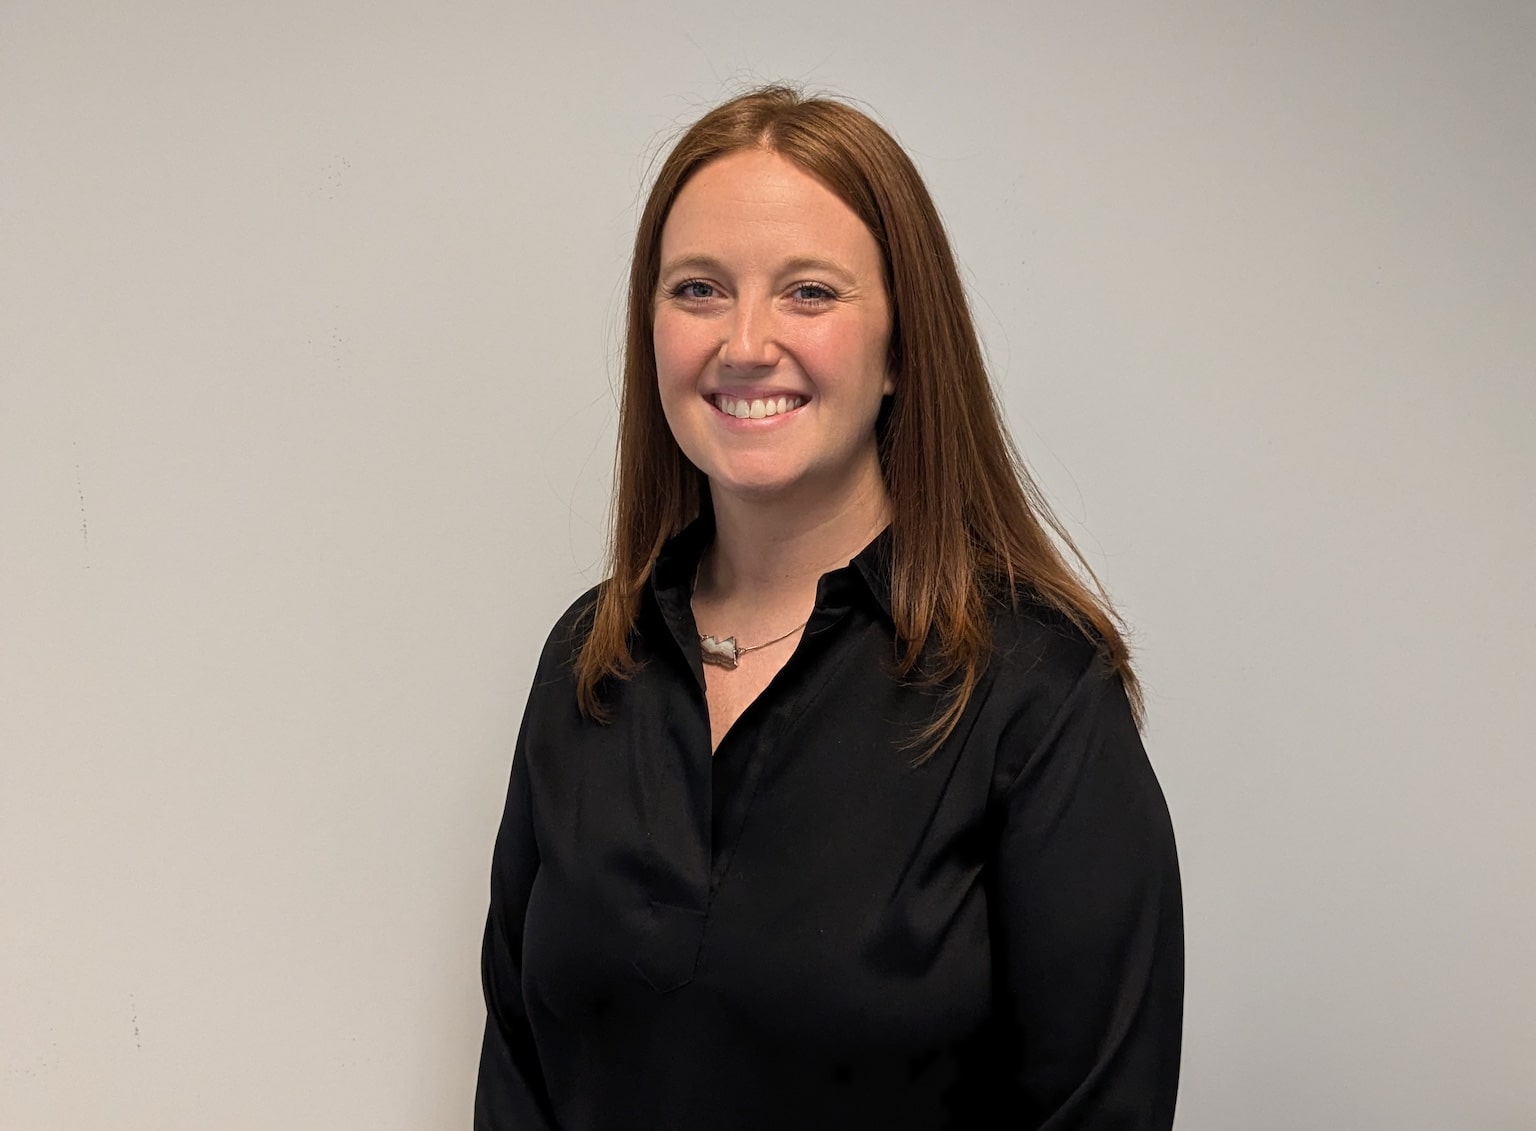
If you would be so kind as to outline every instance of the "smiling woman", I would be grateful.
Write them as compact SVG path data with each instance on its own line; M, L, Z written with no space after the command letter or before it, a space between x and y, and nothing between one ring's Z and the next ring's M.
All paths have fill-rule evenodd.
M476 1128L863 1128L1169 1128L1178 1079L1183 976L1180 880L1168 812L1138 736L1139 690L1112 610L1085 567L1075 571L1050 536L1060 531L1015 455L999 417L943 226L910 159L881 127L848 105L771 86L717 107L686 132L664 162L641 218L631 270L611 578L575 602L549 636L525 713L496 849L482 967L488 1011L476 1104Z

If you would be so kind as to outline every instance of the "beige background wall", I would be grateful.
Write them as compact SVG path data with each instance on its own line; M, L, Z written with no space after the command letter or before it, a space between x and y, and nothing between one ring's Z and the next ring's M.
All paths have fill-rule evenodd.
M1536 616L1536 6L1523 2L718 5L701 3L229 3L0 0L0 1126L8 1131L467 1127L479 1028L477 953L492 836L527 680L551 617L600 574L620 278L647 162L675 129L746 79L788 77L864 98L914 152L950 224L1020 444L1136 627L1152 711L1148 743L1176 816L1187 885L1189 976L1183 1131L1536 1128L1536 760L1531 737Z

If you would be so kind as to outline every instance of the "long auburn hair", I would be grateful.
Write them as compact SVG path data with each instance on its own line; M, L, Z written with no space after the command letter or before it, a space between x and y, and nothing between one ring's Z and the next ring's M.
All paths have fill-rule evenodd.
M1115 613L1099 581L1032 480L1003 424L950 246L939 215L913 163L895 140L868 116L846 104L774 84L740 95L706 113L682 135L663 162L642 211L631 261L608 581L599 589L575 664L578 705L587 716L606 722L603 682L630 677L636 666L629 644L646 581L664 543L697 517L707 503L707 481L678 448L662 412L652 334L663 225L681 188L704 164L733 152L762 147L788 159L822 182L860 217L881 250L892 316L889 362L894 388L878 424L879 459L891 507L891 606L897 640L896 673L947 690L941 710L912 741L932 753L955 728L991 657L989 605L1027 595L1057 610L1092 638L1123 682L1139 725L1143 716L1142 696ZM1051 537L1052 532L1082 570L1074 567Z

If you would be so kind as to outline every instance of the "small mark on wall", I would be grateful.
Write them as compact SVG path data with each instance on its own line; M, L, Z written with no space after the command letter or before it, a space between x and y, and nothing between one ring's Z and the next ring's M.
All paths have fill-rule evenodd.
M342 333L339 328L332 328L327 339L327 349L332 363L335 368L343 368L348 339Z
M90 569L89 552L89 537L86 504L83 489L83 481L80 462L77 457L74 464L75 474L75 483L78 501L83 549L86 555L85 568ZM78 453L78 442L74 441L72 445Z
M331 317L332 321L325 331L306 337L305 342L315 357L324 361L332 368L338 371L346 370L350 367L351 337L342 329L343 314L339 304L332 308Z
M335 156L323 166L321 172L321 183L320 190L322 195L329 200L335 199L342 186L346 174L350 171L350 162L343 156Z
M141 1035L137 1013L135 997L131 994L129 997L130 1011L130 1018L133 1038L136 1049L142 1049Z
M45 1052L31 1052L25 1059L0 1062L0 1084L23 1079L35 1079L58 1069L61 1061L57 1040L52 1037L54 1030L49 1028L50 1038Z

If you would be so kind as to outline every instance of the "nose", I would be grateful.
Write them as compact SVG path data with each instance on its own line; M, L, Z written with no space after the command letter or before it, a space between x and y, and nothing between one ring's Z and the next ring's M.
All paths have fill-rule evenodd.
M725 335L720 348L719 357L723 367L728 370L748 374L770 370L777 364L780 354L771 302L743 299L735 304L725 324Z

